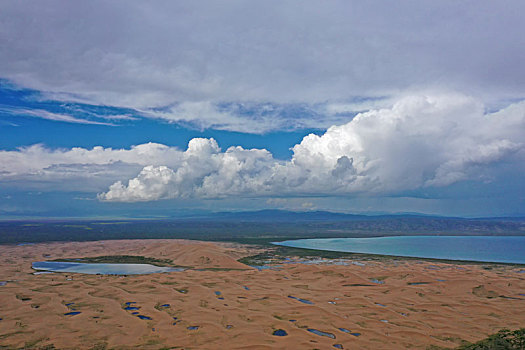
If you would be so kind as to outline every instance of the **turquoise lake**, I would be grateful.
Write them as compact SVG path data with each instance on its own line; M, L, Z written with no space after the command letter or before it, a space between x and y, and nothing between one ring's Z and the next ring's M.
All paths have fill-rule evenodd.
M41 262L36 262L32 263L32 268L39 271L60 272L74 273L93 274L129 275L138 274L146 274L168 272L183 270L179 268L162 267L146 264L123 264L101 263L86 263L64 262L51 262L43 261Z
M493 262L525 264L525 236L397 236L395 237L355 238L309 239L290 240L281 242L272 242L273 244L282 246L321 250L372 254L453 260L461 260L481 262Z

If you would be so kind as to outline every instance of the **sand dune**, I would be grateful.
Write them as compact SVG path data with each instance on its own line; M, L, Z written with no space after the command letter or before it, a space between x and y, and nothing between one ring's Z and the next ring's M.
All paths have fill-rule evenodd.
M345 349L423 349L431 344L453 348L462 340L475 341L504 327L517 328L525 326L525 275L519 267L495 266L487 270L481 265L458 265L412 260L363 261L364 265L303 264L297 263L284 264L277 270L257 270L237 262L237 258L257 253L253 249L239 245L178 240L129 240L75 243L50 243L20 246L0 246L0 281L8 282L0 286L0 345L9 348L37 348L52 344L59 349L88 349L96 346L120 349L162 349L334 349L333 344L339 344ZM187 271L135 276L105 276L56 273L32 275L31 262L67 257L72 258L100 255L139 255L173 260L175 264L194 267ZM286 336L271 335L279 328L287 332ZM308 329L319 330L327 335L312 334ZM139 314L152 319L139 319ZM73 315L64 315L70 312L81 312ZM125 310L129 306L137 309Z

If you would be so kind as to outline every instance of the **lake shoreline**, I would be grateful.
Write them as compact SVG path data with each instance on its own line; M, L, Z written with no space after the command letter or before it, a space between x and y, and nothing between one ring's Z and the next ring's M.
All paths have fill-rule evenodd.
M423 259L431 261L486 264L500 264L514 266L525 266L525 237L509 236L397 236L391 237L349 238L333 238L288 240L270 243L276 246L298 249L306 249L311 251L330 252L342 254L356 254L362 256L373 256L385 258L412 259ZM499 249L500 255L496 254L492 251L484 257L482 249L489 247L493 250ZM405 247L412 245L415 253L406 251L412 249ZM454 254L463 256L455 257L449 256ZM458 247L458 243L462 243L464 247ZM474 258L471 254L479 254ZM418 247L413 241L418 241ZM497 244L504 245L500 248ZM519 259L524 261L515 261Z

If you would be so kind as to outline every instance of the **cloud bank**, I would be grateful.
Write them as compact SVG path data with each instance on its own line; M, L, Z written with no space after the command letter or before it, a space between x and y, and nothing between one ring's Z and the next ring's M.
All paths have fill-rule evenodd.
M7 186L16 186L27 189L40 189L48 191L98 191L121 178L134 176L142 168L147 165L160 166L158 165L178 166L181 152L175 148L155 143L149 143L135 146L128 150L107 148L99 146L89 149L77 147L70 149L49 149L39 144L28 147L22 147L14 151L0 150L0 185Z
M293 1L261 1L248 3L236 0L187 2L95 1L87 3L55 0L38 7L31 0L4 2L0 14L0 77L20 86L41 91L44 99L128 108L139 111L143 116L225 130L263 132L296 125L326 128L340 121L298 114L295 121L283 114L255 108L256 118L220 104L306 104L310 106L327 103L326 111L349 111L343 106L357 96L378 97L397 96L400 91L441 88L463 91L487 101L525 97L525 81L522 73L525 56L525 22L522 15L525 11L525 3L520 0L508 0L503 4L489 0L467 1L398 1L378 4L359 1L304 1L299 5Z
M494 113L485 113L483 105L478 101L465 95L451 94L434 96L408 96L395 103L393 108L374 110L359 114L347 124L331 127L322 135L309 135L293 148L293 157L288 161L278 161L266 150L231 147L222 152L215 140L198 138L191 140L186 151L173 151L178 155L171 160L175 166L149 164L140 171L139 175L127 181L117 181L105 192L99 194L99 200L129 202L176 198L218 198L232 196L294 196L393 195L423 188L447 186L463 180L496 181L494 169L505 162L515 165L514 175L519 177L524 158L525 146L525 102L514 104Z
M101 201L132 202L176 198L278 197L339 196L391 196L434 188L442 188L466 180L482 183L496 183L503 181L521 182L525 166L525 102L516 103L494 112L487 113L481 102L469 96L458 94L409 95L394 103L392 108L375 109L359 114L348 123L330 127L321 135L309 134L292 148L293 154L290 160L278 160L265 149L245 149L236 145L222 151L215 139L195 138L190 141L186 150L155 143L140 144L129 149L95 148L49 149L42 145L0 151L0 185L30 189L97 192Z

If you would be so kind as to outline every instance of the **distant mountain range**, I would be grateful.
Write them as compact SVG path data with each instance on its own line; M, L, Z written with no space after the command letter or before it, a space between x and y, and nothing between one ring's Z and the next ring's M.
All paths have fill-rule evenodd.
M184 217L185 220L192 218L206 220L217 220L221 221L240 220L246 222L297 222L320 221L366 221L385 220L409 218L416 219L459 220L467 220L514 221L525 221L525 217L500 217L478 218L448 217L417 213L374 214L353 214L324 211L306 211L302 212L294 211L271 209L266 210L231 212L218 212L195 215Z
M56 241L83 241L90 240L123 239L178 238L205 240L230 241L249 243L265 243L275 240L306 238L363 237L413 235L525 235L525 218L466 218L433 216L416 214L360 215L320 211L302 212L279 210L262 210L260 211L201 213L172 218L131 218L109 219L45 219L0 221L0 244L5 243Z

